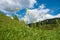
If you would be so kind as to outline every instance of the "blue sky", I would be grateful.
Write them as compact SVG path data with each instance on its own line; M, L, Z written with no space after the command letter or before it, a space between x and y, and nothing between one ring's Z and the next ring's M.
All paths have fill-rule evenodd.
M7 16L13 17L16 12L16 16L17 15L19 19L24 19L22 20L27 21L30 23L34 20L31 21L31 19L35 19L34 22L41 21L43 18L43 20L47 19L56 18L56 17L60 18L60 0L0 0L0 11L4 12ZM27 15L28 13L29 10L29 15ZM18 10L15 9L18 8ZM28 8L28 10L25 9ZM46 14L46 15L45 16L45 14ZM35 15L35 16L34 17L34 15ZM27 19L28 19L29 20L27 20Z
M51 15L56 15L60 13L60 0L36 0L37 2L34 4L34 8L30 8L30 9L37 9L41 4L44 4L46 6L46 8L49 8L51 11L49 14L51 14ZM24 16L23 13L25 13L26 10L25 9L22 9L22 11L20 10L18 13L18 14L21 14L23 16ZM22 14L21 13L22 13Z
M37 2L34 7L37 8L39 5L44 4L46 5L46 7L54 11L54 12L50 14L55 15L59 13L60 13L60 0L36 0ZM37 5L36 6L36 4L37 4Z

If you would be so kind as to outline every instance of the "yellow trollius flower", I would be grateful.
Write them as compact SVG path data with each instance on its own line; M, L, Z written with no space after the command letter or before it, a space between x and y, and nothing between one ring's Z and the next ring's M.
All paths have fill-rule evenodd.
M16 10L19 10L19 8L16 8Z

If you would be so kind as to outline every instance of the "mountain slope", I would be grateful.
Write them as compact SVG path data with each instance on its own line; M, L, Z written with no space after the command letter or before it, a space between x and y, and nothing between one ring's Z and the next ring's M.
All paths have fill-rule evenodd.
M60 26L60 18L56 18L52 19L49 19L42 21L34 23L28 24L30 27L39 27L44 29L44 28L47 29L45 28L50 29L52 29L57 27ZM43 26L44 26L45 27L43 27Z

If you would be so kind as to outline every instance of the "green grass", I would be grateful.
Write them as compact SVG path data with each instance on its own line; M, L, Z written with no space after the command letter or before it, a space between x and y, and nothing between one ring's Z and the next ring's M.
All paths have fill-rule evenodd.
M11 19L10 17L7 17L8 16L2 15L0 14L0 40L60 40L60 24L57 23L57 24L54 25L54 24L52 26L50 24L45 25L43 24L43 25L40 25L40 24L38 25L39 27L35 27L35 25L34 24L32 24L34 26L30 27L24 23L23 21L17 21L17 20L13 20L13 19ZM53 28L54 29L48 30L49 28ZM52 27L57 25L57 27ZM58 25L57 24L58 24Z

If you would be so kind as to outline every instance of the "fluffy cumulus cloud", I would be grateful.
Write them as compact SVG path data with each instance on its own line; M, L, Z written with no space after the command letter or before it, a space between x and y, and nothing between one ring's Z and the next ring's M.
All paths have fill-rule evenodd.
M50 19L55 18L60 16L60 14L59 14L55 16L48 14L50 10L50 9L45 8L45 5L43 4L41 5L40 5L38 9L29 10L31 9L27 10L26 15L24 18L25 23L29 24L30 23L34 23L48 19Z
M3 12L7 11L5 12L9 11L7 12L15 12L16 10L16 8L22 9L27 7L28 8L34 7L33 6L36 2L36 0L0 0L0 10L5 10Z
M38 9L28 10L27 9L26 15L24 19L24 21L28 23L28 24L31 23L39 22L40 21L45 20L44 17L45 19L44 15L50 11L50 9L45 9L45 7L43 3L42 5L40 5Z

